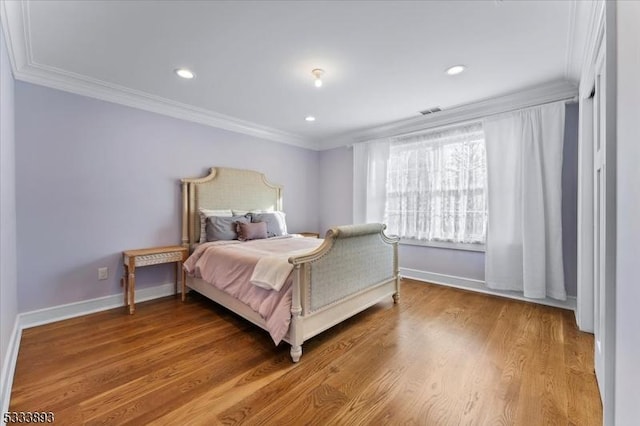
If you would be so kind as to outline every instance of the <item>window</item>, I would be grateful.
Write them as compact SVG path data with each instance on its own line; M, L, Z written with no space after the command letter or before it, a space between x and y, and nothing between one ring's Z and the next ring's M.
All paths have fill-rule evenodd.
M388 227L389 234L399 235L402 239L419 242L438 242L484 244L486 235L487 205L485 194L486 178L486 159L484 137L481 122L430 131L414 135L396 138L389 144L389 157L386 173L386 190L384 220Z

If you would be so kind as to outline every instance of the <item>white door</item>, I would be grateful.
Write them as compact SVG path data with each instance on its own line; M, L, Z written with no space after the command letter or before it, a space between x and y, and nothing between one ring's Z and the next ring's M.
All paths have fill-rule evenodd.
M594 136L593 140L594 150L594 255L594 326L595 348L595 370L601 396L604 396L604 362L605 320L605 301L606 293L605 289L606 231L606 203L605 142L605 121L606 111L604 83L604 62L601 55L596 67L594 100L593 104L594 110Z
M595 66L595 87L593 103L594 113L593 163L594 167L594 199L594 227L593 231L594 251L593 259L594 263L593 279L594 287L594 302L595 372L604 408L605 424L613 424L613 396L615 345L615 201L615 141L610 136L607 127L614 125L612 115L607 110L607 97L606 60L602 47Z

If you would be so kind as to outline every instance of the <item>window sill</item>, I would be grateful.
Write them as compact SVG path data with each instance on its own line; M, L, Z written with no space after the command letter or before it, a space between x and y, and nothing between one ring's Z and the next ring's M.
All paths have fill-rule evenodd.
M401 239L399 243L402 245L420 246L436 248L441 248L454 250L458 250L478 252L485 252L485 245L483 244L455 243L451 242L429 241L425 241L409 239Z

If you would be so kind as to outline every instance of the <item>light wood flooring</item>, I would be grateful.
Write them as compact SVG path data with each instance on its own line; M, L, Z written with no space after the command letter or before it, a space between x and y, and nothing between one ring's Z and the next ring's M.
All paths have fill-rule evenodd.
M319 425L386 424L446 425L601 425L601 407L593 370L593 337L576 329L573 312L417 282L403 280L400 304L385 301L305 343L300 364L291 364L288 345L274 346L268 334L193 292L184 304L172 297L139 304L133 317L121 308L25 330L22 337L10 407L11 411L52 411L58 424L204 425L227 424Z

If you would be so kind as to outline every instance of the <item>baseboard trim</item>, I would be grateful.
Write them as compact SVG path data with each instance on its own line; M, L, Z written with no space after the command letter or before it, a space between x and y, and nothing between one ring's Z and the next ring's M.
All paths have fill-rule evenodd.
M2 367L0 382L0 387L1 391L0 398L0 402L2 413L6 413L9 409L10 399L14 375L19 349L22 331L19 322L19 316L14 321L14 325L7 349L7 352Z
M541 299L533 299L525 297L520 292L510 291L500 291L487 288L484 281L463 277L449 275L407 268L400 268L400 275L404 277L420 281L482 293L492 295L523 301L575 311L577 305L575 296L568 296L566 301L562 301L549 298Z
M123 306L123 293L62 305L32 311L19 314L20 324L21 328L24 329L76 317L98 312ZM171 282L148 288L137 290L135 291L135 302L141 302L167 296L174 294L175 288L175 283Z

